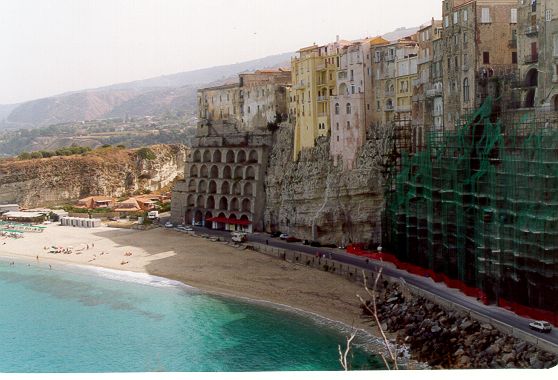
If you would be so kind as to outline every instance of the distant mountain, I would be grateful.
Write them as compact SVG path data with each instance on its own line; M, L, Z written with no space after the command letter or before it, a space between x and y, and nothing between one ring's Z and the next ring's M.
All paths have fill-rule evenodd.
M382 37L387 40L390 41L395 41L412 35L416 33L419 29L419 27L417 27L409 28L401 27L392 32L384 34Z
M246 62L214 67L124 83L93 89L73 92L13 105L0 105L0 129L32 128L67 122L129 116L130 117L155 116L170 114L174 115L195 112L196 89L201 86L210 83L227 80L241 72L252 71L259 69L290 66L290 59L293 53L284 53Z

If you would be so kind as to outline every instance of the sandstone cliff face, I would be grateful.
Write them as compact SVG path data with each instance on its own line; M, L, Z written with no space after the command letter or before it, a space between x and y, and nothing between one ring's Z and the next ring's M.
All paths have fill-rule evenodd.
M329 139L323 138L319 139L316 147L302 152L298 161L292 161L292 145L293 137L292 126L285 124L277 131L271 152L266 183L266 209L264 217L266 229L279 230L302 239L313 239L325 243L335 244L365 241L379 242L381 237L381 214L384 205L383 196L383 180L374 142L369 140L357 154L357 168L350 171L343 171L341 162L335 167L329 155Z
M182 145L156 145L149 147L157 156L153 160L139 158L137 150L117 149L104 149L81 156L56 157L34 160L0 162L0 203L17 203L25 207L35 207L75 201L80 198L91 195L104 195L118 197L133 193L138 190L147 190L156 191L167 185L184 172L184 165L188 149Z

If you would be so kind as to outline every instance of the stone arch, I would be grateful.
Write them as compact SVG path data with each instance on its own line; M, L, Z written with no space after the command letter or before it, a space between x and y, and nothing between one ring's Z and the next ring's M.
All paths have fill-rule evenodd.
M185 211L184 218L184 222L185 224L189 224L192 223L192 210L189 209Z
M188 183L188 191L191 192L196 192L196 180L192 179L190 179Z
M187 206L190 207L194 207L195 205L195 196L193 194L189 194L187 198Z
M236 215L237 214L232 213L229 215L229 219L235 220L239 220L238 219Z
M230 206L230 211L240 211L238 198L235 197L231 199Z
M235 195L241 195L241 184L239 182L235 182L233 185L232 190L232 194Z
M220 198L219 203L219 209L222 210L228 210L228 202L227 198L223 196L223 197Z
M200 195L197 198L196 207L203 208L205 207L205 200L204 196Z
M194 177L194 178L198 177L198 167L196 165L192 165L190 169L190 177Z
M199 181L198 186L198 193L205 193L207 190L207 182L203 179Z
M257 163L259 162L258 157L258 152L255 150L251 150L249 154L249 162L252 163Z
M217 179L219 176L219 169L217 165L213 165L210 170L210 172L209 177L213 179Z
M211 152L209 150L205 150L203 154L203 162L206 163L211 162Z
M218 163L220 163L222 161L222 157L221 152L220 150L215 150L215 152L213 154L213 162Z
M538 85L538 69L536 68L531 68L526 74L525 81L525 85L528 87L537 87Z
M553 109L554 111L558 111L558 95L555 95L553 98Z
M215 209L215 200L214 196L208 196L206 203L206 209Z
M233 151L232 150L228 150L226 154L226 163L234 163L235 159L235 156Z
M217 229L223 229L225 228L225 224L220 222L218 222L217 225ZM226 215L222 212L218 214L218 218L226 218Z
M255 178L255 170L253 166L249 166L246 168L245 175L245 179L248 180L254 180Z
M253 196L253 185L250 183L245 183L244 188L243 195L246 196Z
M249 199L245 198L247 199L243 199L242 204L241 211L244 212L251 212L251 207L252 203Z
M250 221L249 217L247 215L243 214L242 216L241 214L240 220L243 221Z
M241 150L237 153L237 157L236 162L239 163L244 163L246 160L246 152L244 150Z
M217 186L216 181L212 180L209 183L208 188L208 192L209 194L213 194L217 193Z
M526 108L533 108L535 105L535 88L530 88L527 92L525 99L524 106Z
M238 180L243 178L243 167L241 166L236 166L234 172L234 179Z
M207 211L205 215L204 224L205 227L211 229L212 227L213 222L208 221L208 219L212 218L212 213L209 211Z
M200 177L203 178L208 178L208 169L206 165L202 165L200 171Z
M203 215L201 211L200 210L196 210L194 214L194 221L197 225L197 223L202 223L203 219Z
M230 192L230 186L228 181L224 181L221 186L221 194L228 195Z
M200 150L195 150L193 153L192 157L192 161L195 162L201 162L201 154Z
M232 179L232 172L231 167L227 165L227 166L224 167L223 172L222 178L227 179Z

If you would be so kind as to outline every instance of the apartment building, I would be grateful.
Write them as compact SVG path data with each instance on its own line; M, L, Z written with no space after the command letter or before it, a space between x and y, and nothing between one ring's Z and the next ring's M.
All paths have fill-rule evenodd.
M427 96L427 92L435 88L434 76L435 72L434 66L442 60L440 59L434 64L434 42L441 39L442 20L432 20L420 28L417 33L418 46L417 77L413 84L412 111L411 110L412 125L415 132L415 139L419 148L425 145L425 134L429 131L433 129L435 113L434 104L435 96ZM439 96L440 100L443 98Z
M394 120L397 116L405 114L410 115L411 82L413 75L416 75L416 61L409 58L416 57L418 50L418 45L414 37L409 37L383 45L372 46L372 70L374 87L373 98L375 102L372 117L372 121L374 125L379 126L386 125ZM400 67L398 72L398 63L401 63ZM412 69L415 73L411 74Z
M340 65L337 71L337 90L330 100L331 137L330 142L330 153L334 160L334 165L338 164L340 158L343 163L343 167L348 170L355 168L355 162L357 151L365 142L367 128L371 127L373 110L373 86L371 46L380 45L389 42L380 37L376 37L357 41L352 44L342 48L340 56Z
M544 111L558 111L558 2L554 0L519 0L517 36L517 45L519 60L519 79L517 82L515 99L517 108L532 109Z
M321 136L328 136L331 130L330 109L330 97L336 95L337 87L337 71L340 66L340 51L344 46L348 46L352 42L337 39L334 43L322 46L314 45L298 50L298 56L292 59L291 64L292 78L291 107L295 109L293 117L295 121L293 159L296 160L301 150L315 146L316 139Z
M505 99L501 96L511 93L511 85L515 78L517 66L517 50L514 41L516 34L518 0L444 0L442 6L443 25L442 36L444 42L443 73L444 119L445 129L452 128L465 113L481 104L488 95L500 100L495 103L495 112L505 111L510 99Z
M239 75L240 85L240 99L242 108L240 130L245 131L252 131L258 129L266 129L269 123L273 123L287 119L288 110L287 99L287 90L290 86L291 80L291 71L284 69L277 69L275 70L259 70L253 73L245 73Z

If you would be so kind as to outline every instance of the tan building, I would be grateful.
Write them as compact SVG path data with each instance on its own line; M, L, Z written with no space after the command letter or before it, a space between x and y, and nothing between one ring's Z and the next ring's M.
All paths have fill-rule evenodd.
M514 39L517 22L517 0L444 0L442 6L443 23L442 36L445 45L443 81L445 128L453 128L463 115L481 104L488 95L502 101L495 103L495 112L505 111L510 99L503 99L502 96L511 93L511 84L515 78L517 65L517 54Z
M238 83L234 83L215 87L199 89L197 94L198 102L198 117L201 123L210 125L217 122L235 124L239 124L241 120L241 108L240 87Z
M340 64L340 55L342 47L351 45L351 41L338 41L322 46L314 45L298 50L298 56L292 59L291 63L292 77L292 91L290 97L292 101L291 105L296 110L292 118L295 122L293 158L295 161L302 149L314 147L316 139L321 136L328 136L331 128L330 111L330 97L336 95L337 87L336 75Z
M518 108L533 109L540 111L558 111L558 0L540 0L532 1L520 1L518 12L517 44L519 60L519 79L516 86L518 91L514 99Z

